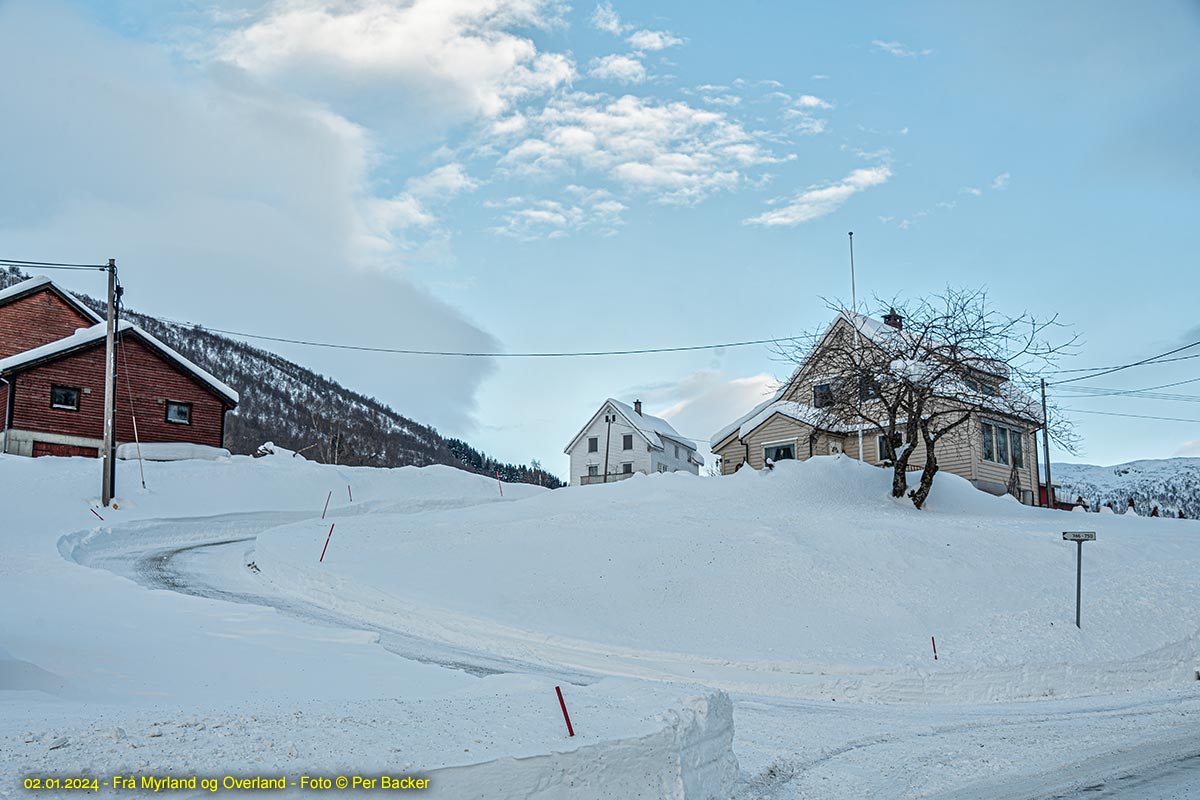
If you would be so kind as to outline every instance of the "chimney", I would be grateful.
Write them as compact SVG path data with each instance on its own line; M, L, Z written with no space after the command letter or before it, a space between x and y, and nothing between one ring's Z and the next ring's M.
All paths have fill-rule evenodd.
M903 317L898 314L894 308L890 308L889 313L883 317L883 322L887 325L899 330L903 330Z
M635 400L634 405L634 409L636 413L640 416L642 415L642 405L640 399L639 400Z

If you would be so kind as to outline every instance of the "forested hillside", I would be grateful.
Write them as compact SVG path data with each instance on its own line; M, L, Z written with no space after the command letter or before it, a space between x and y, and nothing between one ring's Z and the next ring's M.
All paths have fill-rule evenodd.
M1065 501L1082 496L1093 511L1109 502L1119 514L1126 509L1131 498L1138 515L1149 516L1157 506L1161 516L1176 516L1180 510L1190 519L1200 518L1200 458L1173 458L1154 460L1142 460L1109 467L1080 464L1053 465L1053 480L1059 486L1058 497Z
M126 308L122 315L241 393L239 407L228 415L225 446L235 453L249 454L266 441L300 452L312 460L356 466L394 466L444 464L490 475L497 473L506 481L532 483L554 488L564 484L535 462L528 466L499 462L461 440L444 438L433 428L407 418L376 399L355 392L326 377L268 351L206 330L178 325ZM0 270L0 290L29 276L12 267ZM83 294L78 297L102 315L105 310L101 302Z

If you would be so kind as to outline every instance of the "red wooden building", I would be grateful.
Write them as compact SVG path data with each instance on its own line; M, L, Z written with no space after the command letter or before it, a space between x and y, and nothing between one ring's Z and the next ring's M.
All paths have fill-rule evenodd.
M98 455L103 442L105 323L92 311L47 278L33 278L0 292L0 410L3 414L0 452L22 455ZM116 416L115 437L118 443L134 442L134 421L140 442L190 443L222 447L226 412L237 406L238 393L132 323L121 322L118 328Z

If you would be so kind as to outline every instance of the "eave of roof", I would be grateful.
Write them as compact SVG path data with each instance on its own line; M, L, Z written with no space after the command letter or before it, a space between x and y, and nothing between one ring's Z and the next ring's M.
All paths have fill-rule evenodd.
M95 345L106 338L107 330L105 323L99 323L88 328L82 328L67 337L0 359L0 375L11 374L47 361L55 360L73 352ZM239 393L177 352L134 324L123 320L118 323L118 332L132 334L192 375L234 406L239 402Z

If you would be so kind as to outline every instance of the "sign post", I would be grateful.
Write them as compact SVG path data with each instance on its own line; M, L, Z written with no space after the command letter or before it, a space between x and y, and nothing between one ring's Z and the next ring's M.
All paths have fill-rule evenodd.
M1063 541L1073 541L1077 543L1077 575L1076 598L1076 626L1080 629L1081 583L1081 575L1082 545L1084 541L1096 541L1096 532L1063 532Z

